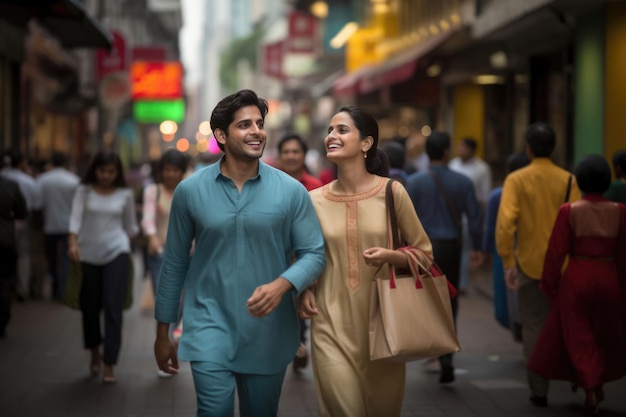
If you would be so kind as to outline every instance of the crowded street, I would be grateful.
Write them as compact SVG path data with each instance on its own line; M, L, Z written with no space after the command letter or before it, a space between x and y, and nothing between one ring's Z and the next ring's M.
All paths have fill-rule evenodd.
M0 354L2 369L0 380L0 416L5 417L191 417L195 415L196 401L189 363L182 363L179 374L171 378L158 378L153 351L155 321L151 315L141 311L141 299L145 283L138 279L135 283L135 304L124 316L123 354L117 367L118 383L114 385L103 385L100 379L90 377L88 371L89 355L81 346L80 314L57 302L49 301L31 301L14 305L13 318L5 339L0 339ZM571 393L569 382L552 382L548 409L539 409L529 405L521 343L514 341L509 331L499 326L495 320L486 276L474 273L474 281L467 295L462 295L458 323L462 351L456 357L456 382L443 386L437 382L438 372L428 372L424 360L408 363L403 416L436 417L485 417L566 416L579 415L583 393ZM278 411L281 417L313 417L318 415L311 364L298 374L288 368ZM626 416L626 379L606 384L607 400L601 405L602 417ZM140 271L140 264L135 256L136 266Z

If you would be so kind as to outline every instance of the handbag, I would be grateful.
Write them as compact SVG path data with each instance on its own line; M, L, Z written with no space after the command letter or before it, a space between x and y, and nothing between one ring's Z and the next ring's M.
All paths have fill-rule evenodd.
M408 256L411 274L396 273L396 268L391 264L389 268L389 277L377 276L372 284L370 292L369 339L370 360L380 360L394 362L404 362L435 357L459 351L460 347L455 330L450 299L456 292L434 261L428 269L421 264L413 248L399 247L400 242L392 190L392 181L388 182L386 193L387 213L392 240L392 248L401 250Z

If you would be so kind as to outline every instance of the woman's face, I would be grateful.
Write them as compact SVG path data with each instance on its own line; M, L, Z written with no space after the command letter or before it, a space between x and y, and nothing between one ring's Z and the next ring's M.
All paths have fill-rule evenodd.
M335 162L340 159L363 158L363 153L371 147L371 141L367 140L361 140L359 131L356 127L352 118L347 112L339 112L332 117L327 136L324 141L325 148L328 159Z
M96 168L96 177L99 185L103 187L111 187L114 183L117 178L118 174L118 170L114 164L106 164L108 165L103 165Z
M163 182L166 187L171 188L175 188L182 180L184 175L184 171L182 171L179 167L172 165L167 164L163 166L162 174Z

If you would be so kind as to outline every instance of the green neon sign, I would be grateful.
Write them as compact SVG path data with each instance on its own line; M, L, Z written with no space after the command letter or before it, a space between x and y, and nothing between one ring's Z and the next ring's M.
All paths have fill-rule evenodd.
M133 115L136 122L141 123L160 123L166 120L171 120L177 123L181 123L184 119L185 111L185 104L184 100L142 100L133 102Z

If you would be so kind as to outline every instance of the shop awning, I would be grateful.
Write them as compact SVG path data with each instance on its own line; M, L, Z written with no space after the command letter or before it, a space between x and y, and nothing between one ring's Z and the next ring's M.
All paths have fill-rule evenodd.
M431 37L423 42L419 43L416 47L402 54L397 55L377 66L365 66L351 73L346 74L335 83L333 90L334 95L339 96L345 96L359 94L365 94L381 88L409 80L414 75L417 65L417 60L436 48L453 35L456 31L450 30Z
M16 26L25 27L33 17L67 48L86 47L111 49L113 42L113 38L110 32L101 26L88 12L79 0L0 0L0 16L10 23Z

